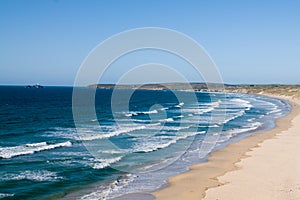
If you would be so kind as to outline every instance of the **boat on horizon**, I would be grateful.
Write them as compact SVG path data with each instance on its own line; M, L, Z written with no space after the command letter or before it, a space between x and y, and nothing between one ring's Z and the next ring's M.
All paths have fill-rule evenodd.
M24 88L35 88L40 89L38 88L42 88L45 86L43 86L38 83L34 84L36 85L28 85Z

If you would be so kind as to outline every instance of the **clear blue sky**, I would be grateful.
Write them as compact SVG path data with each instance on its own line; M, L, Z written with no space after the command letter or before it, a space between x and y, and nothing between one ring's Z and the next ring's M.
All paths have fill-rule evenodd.
M85 0L18 0L0 0L0 84L32 84L37 82L46 85L72 85L77 71L81 63L91 50L99 43L112 35L129 29L141 27L162 27L177 30L186 34L193 38L206 49L218 66L225 83L300 83L300 1L294 0L279 1L273 0L253 0L249 1L213 0L182 1L168 0L101 0L97 1Z

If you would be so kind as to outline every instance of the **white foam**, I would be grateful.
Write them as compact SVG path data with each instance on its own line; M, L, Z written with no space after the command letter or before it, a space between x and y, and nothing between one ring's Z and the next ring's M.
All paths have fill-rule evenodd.
M208 105L203 108L203 105L199 105L201 106L199 107L198 107L182 109L182 112L186 112L200 115L206 113L211 112L220 106L221 101L215 101L217 102L205 103L204 105Z
M184 102L183 102L179 103L180 104L173 106L179 108L183 106L184 104Z
M155 114L159 112L156 110L150 110L152 111L141 112L144 114Z
M256 128L262 125L262 123L260 122L255 122L253 123L248 125L248 127L256 127Z
M145 140L146 141L141 141L133 147L133 152L150 152L165 148L173 144L177 143L178 140L186 139L186 138L200 134L204 134L207 132L203 131L199 131L201 132L182 132L182 133L175 136L161 136Z
M191 127L192 126L159 126L161 127L153 126L147 126L147 129L152 130L167 131L177 131L187 129Z
M191 127L189 126L164 126L162 130L163 131L177 131L187 129Z
M159 112L156 110L152 110L150 111L136 111L130 112L125 114L125 116L129 117L138 115L143 114L145 115L150 114L156 114Z
M1 179L5 181L18 180L26 180L39 181L43 182L44 181L56 181L64 178L62 177L57 175L57 173L45 170L41 170L33 171L27 170L22 172L15 174L17 173L10 173L3 175Z
M244 128L231 129L233 130L226 131L227 134L232 137L233 136L235 136L241 133L243 133L255 130L261 126L263 124L259 122L255 122L251 124L250 125Z
M77 139L80 140L85 141L89 141L99 139L106 139L112 137L117 136L124 133L128 133L137 130L145 129L147 127L143 125L144 126L128 127L124 128L111 132L102 132L97 134L93 133L81 133ZM78 131L80 132L80 130Z
M238 98L234 98L236 99L230 99L231 102L236 102L241 104L242 105L246 105L250 104L250 102L246 100Z
M130 117L138 114L136 112L132 112L130 113L125 114L125 116Z
M172 158L165 158L162 160L160 160L160 161L153 164L149 164L146 166L142 167L143 170L150 170L152 169L150 168L155 169L156 166L163 166L165 162L166 163L171 163L169 162L174 161L174 157L170 157Z
M97 152L107 154L121 154L126 152L119 150L100 150Z
M222 102L221 100L217 100L219 101L211 102L210 105L214 107L218 107Z
M253 122L256 118L251 118L246 121L250 122Z
M101 185L98 189L97 187L97 191L91 193L83 196L79 199L84 200L103 200L108 199L108 196L110 200L113 197L117 197L118 193L121 190L131 182L135 181L136 175L128 174L126 175L119 178L119 179L112 182L108 185Z
M264 115L260 115L259 117L260 119L266 116Z
M121 156L119 157L110 158L104 159L94 159L92 160L97 162L93 164L92 167L92 168L97 169L102 169L108 167L112 164L120 161L123 157Z
M169 118L160 120L162 122L174 122L174 119L172 118Z
M244 115L245 114L245 110L240 110L239 112L235 113L233 114L235 115L230 115L228 119L227 117L222 123L224 124L228 123L228 122L233 120Z
M7 158L5 159L11 158L17 156L25 155L29 154L33 154L36 152L48 150L60 147L68 147L72 146L72 143L69 141L66 142L54 144L48 144L45 142L29 144L18 146L8 147L4 147L0 148L0 158Z
M219 100L217 101L206 103L200 102L202 103L196 105L201 106L215 107L219 107L222 102L223 101Z
M168 110L170 108L164 107L159 110Z
M239 107L246 108L246 110L249 110L254 106L250 103L251 102L243 99L237 98L234 99L231 99L229 103L230 105L230 102L233 102L234 107Z
M252 98L252 100L256 101L254 102L259 102L261 103L256 103L256 105L257 105L270 108L270 107L275 108L273 107L277 107L277 105L271 102L265 101L260 99L260 100L256 98Z
M211 124L207 125L200 125L197 127L206 128L217 128L220 126L216 124L209 125Z
M201 109L197 110L194 114L199 114L199 115L213 111L215 108L216 107L209 107L211 108Z
M274 113L278 113L282 111L281 109L276 109L275 107L275 109L268 112L267 111L267 115Z
M41 143L37 143L27 144L24 146L28 147L36 147L45 146L48 144L45 142L39 142Z
M65 128L57 127L52 131L48 131L42 134L41 136L44 137L52 137L54 136L58 138L73 139L74 139L76 134L76 129L74 128Z
M8 197L13 197L15 194L4 193L0 193L0 199Z

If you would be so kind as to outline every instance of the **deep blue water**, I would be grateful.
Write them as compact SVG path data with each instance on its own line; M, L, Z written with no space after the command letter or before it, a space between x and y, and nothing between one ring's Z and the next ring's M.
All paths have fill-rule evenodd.
M39 89L10 86L0 86L0 199L60 199L108 199L128 193L142 192L146 193L162 186L167 178L175 174L186 170L189 165L202 161L211 150L218 148L236 138L245 136L272 127L275 119L283 116L290 111L289 105L281 100L252 95L236 94L196 93L197 102L192 102L191 92L178 91L176 95L170 91L154 91L138 90L133 92L129 102L123 99L123 95L133 91L120 89L115 101L111 103L112 90L97 90L95 102L96 119L82 114L81 122L75 126L72 111L72 87L47 87ZM178 95L184 98L178 100ZM81 90L90 90L83 87Z

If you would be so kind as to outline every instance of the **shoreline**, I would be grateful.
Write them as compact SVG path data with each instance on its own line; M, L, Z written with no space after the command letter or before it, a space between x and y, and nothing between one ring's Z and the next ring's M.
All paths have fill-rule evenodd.
M300 106L296 101L290 97L279 95L259 93L258 95L281 99L289 103L291 107L291 111L285 116L276 120L275 123L275 127L269 130L256 133L236 142L230 144L223 148L211 153L210 154L206 162L193 165L189 167L189 171L176 175L168 179L168 186L152 192L156 199L161 199L165 200L172 199L186 199L191 200L195 199L199 200L204 198L208 189L213 195L214 189L226 184L218 179L229 172L240 170L240 168L237 164L246 158L250 157L247 153L260 146L263 142L276 137L281 132L289 129L292 125L292 121L296 116L300 114ZM211 199L218 199L216 198L208 198Z

